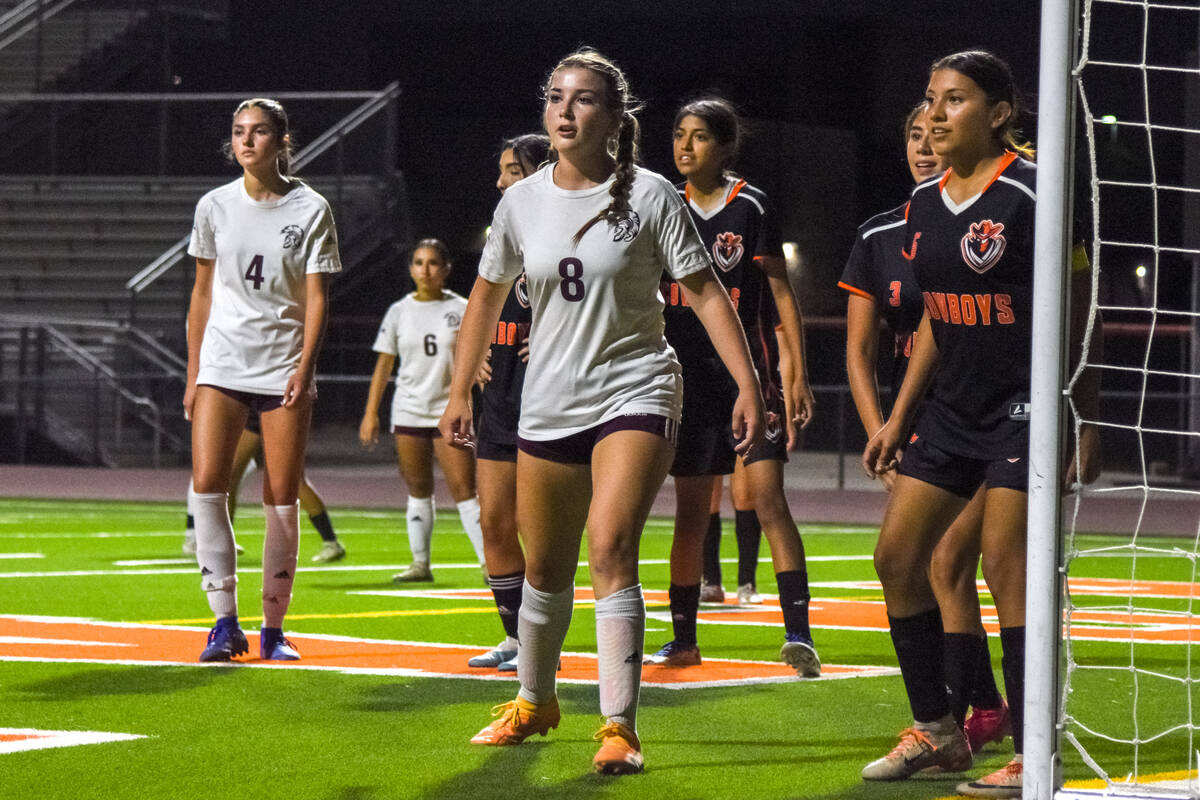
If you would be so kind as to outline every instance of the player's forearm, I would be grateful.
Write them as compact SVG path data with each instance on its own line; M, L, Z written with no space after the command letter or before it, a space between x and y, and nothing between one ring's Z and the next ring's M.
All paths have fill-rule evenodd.
M454 367L450 390L451 397L469 398L471 387L487 352L511 284L496 284L478 276L471 291L458 336L454 356Z
M709 336L718 355L738 386L740 393L759 392L760 388L743 329L726 291L710 268L703 272L690 275L679 281L689 303L697 315Z
M394 357L380 352L374 369L369 387L364 416L369 416L377 413L394 363Z
M903 383L898 393L889 421L904 428L911 426L917 409L926 392L935 372L939 354L932 332L928 314L925 314L914 337L913 348Z
M303 347L298 372L307 379L315 377L317 362L326 332L328 321L328 279L326 273L312 273L307 276L307 289Z

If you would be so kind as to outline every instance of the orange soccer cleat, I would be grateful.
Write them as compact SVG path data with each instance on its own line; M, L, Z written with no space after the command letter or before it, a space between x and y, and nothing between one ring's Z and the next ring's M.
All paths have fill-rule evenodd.
M519 696L514 700L495 707L492 713L498 718L483 729L471 739L471 743L493 746L517 745L533 734L546 735L549 730L557 727L560 720L560 713L557 697L545 704L534 704Z

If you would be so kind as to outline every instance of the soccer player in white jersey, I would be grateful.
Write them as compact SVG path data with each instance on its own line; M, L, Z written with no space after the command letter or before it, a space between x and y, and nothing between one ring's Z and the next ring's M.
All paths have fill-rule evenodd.
M328 279L341 268L332 213L324 198L289 173L291 147L286 113L278 101L256 98L241 102L234 114L227 152L243 169L242 177L205 195L198 204L188 253L196 258L196 271L188 318L188 374L183 403L186 416L192 421L193 478L195 493L196 554L209 604L217 618L200 661L227 661L249 649L237 619L235 544L227 503L235 450L251 409L259 411L264 453L263 497L266 531L263 558L261 658L296 661L300 655L282 633L282 624L291 599L298 549L298 494L312 410L316 397L315 372L326 325Z
M583 49L566 57L553 70L545 87L543 120L553 151L550 165L507 189L497 209L463 324L449 402L438 428L458 447L472 445L470 387L490 341L511 283L524 271L534 318L518 434L518 515L526 556L526 580L519 620L518 697L497 710L500 717L471 740L484 745L512 745L557 726L560 718L555 681L560 650L571 618L582 531L588 529L588 561L595 597L600 705L605 722L594 738L601 743L592 767L607 775L641 772L643 760L636 724L646 610L638 577L638 541L650 507L672 461L682 393L679 364L663 336L663 302L657 287L663 268L680 281L740 390L730 424L743 452L761 435L763 414L758 382L737 317L680 198L664 177L636 168L637 121L624 73L597 52Z
M444 287L452 266L445 243L437 239L422 239L414 248L408 268L416 289L388 308L373 347L378 355L359 432L361 442L368 448L377 443L379 431L378 409L390 375L396 365L395 389L391 409L391 424L401 476L409 492L406 510L407 531L412 557L410 567L394 576L395 582L431 581L430 546L435 515L432 458L436 455L464 527L480 563L484 564L483 535L480 526L480 509L475 490L475 459L472 453L451 447L438 433L436 426L447 400L457 338L467 300Z

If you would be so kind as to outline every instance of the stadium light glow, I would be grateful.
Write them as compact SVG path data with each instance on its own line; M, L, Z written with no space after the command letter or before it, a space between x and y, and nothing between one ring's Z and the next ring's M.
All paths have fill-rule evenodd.
M1109 125L1113 125L1117 123L1117 116L1110 114L1099 117L1099 121L1104 124Z
M1135 274L1137 278L1145 278L1147 274L1147 269L1144 265L1140 264L1135 267Z

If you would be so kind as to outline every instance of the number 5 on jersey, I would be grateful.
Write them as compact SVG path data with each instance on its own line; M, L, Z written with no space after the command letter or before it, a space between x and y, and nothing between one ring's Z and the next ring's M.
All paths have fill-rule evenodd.
M252 282L254 290L259 290L265 279L263 275L263 269L264 257L261 255L255 255L251 261L249 266L244 276L245 281Z

